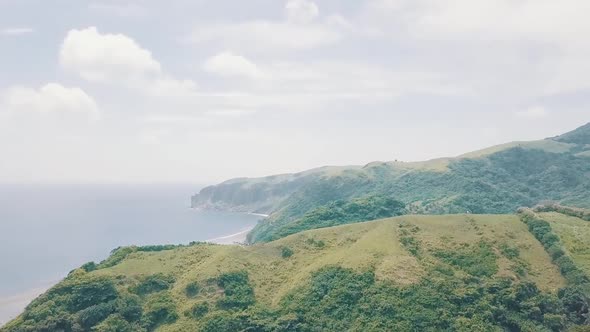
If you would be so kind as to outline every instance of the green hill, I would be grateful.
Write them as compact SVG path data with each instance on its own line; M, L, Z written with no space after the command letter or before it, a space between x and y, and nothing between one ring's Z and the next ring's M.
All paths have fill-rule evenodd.
M90 262L71 272L67 278L32 302L21 315L0 330L4 332L65 331L417 331L588 331L590 316L590 211L558 204L590 207L590 124L572 132L542 141L511 143L455 157L415 163L375 162L362 166L326 167L295 174L287 174L255 179L235 179L204 189L193 198L193 207L200 208L272 213L249 234L249 246L228 246L203 243L118 248L100 264Z
M362 166L326 167L295 174L287 174L255 179L235 179L204 189L191 200L194 208L216 209L268 213L272 216L259 225L250 238L254 241L275 238L274 234L265 234L265 230L300 220L305 214L338 201L349 201L370 196L390 197L406 204L408 212L417 214L486 213L498 214L511 213L521 206L532 206L545 201L554 201L569 205L590 208L590 123L571 132L557 137L531 142L514 142L470 153L454 158L446 158L423 162L375 162Z
M537 218L550 216L563 217L557 213L524 211L521 217L514 215L468 215L421 216L411 215L300 232L272 242L247 246L229 246L200 243L179 247L164 246L120 248L102 264L88 264L72 272L66 279L32 302L21 316L3 328L2 332L25 331L341 331L563 331L577 324L588 323L587 277L576 278L548 249L561 246L559 240L547 235L553 228L564 240L563 258L571 255L576 264L585 262L582 251L572 250L571 243L590 243L589 232L576 233L577 239L571 239L561 228L561 221L556 219L546 224ZM568 216L567 227L586 227L588 222Z

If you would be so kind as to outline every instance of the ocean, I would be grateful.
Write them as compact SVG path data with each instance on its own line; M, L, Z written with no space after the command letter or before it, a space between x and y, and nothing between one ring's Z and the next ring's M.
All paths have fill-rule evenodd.
M19 314L30 300L67 275L69 271L89 261L98 262L108 256L111 250L119 246L157 244L184 244L194 241L202 241L214 239L232 239L231 235L243 232L253 227L261 217L245 214L198 211L190 208L190 196L199 190L199 186L179 185L0 185L0 326L8 320Z

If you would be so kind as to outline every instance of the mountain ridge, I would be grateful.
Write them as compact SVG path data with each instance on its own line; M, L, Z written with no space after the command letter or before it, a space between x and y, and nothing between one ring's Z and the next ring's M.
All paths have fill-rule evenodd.
M551 138L535 141L507 143L463 154L456 157L434 159L420 162L371 162L364 165L342 166L327 166L296 173L282 174L259 178L242 178L229 180L214 186L206 187L191 198L191 207L198 208L246 212L277 213L291 206L290 199L305 192L311 193L322 188L311 189L320 183L339 182L340 189L348 183L357 183L360 189L345 195L335 195L329 200L334 200L364 195L376 190L384 191L386 186L394 187L406 180L408 186L424 185L424 182L435 182L451 187L461 182L467 187L475 185L491 187L497 186L500 191L505 191L516 184L497 183L497 179L482 180L476 185L478 172L498 172L495 176L503 182L516 182L509 179L511 172L520 172L515 165L508 165L508 162L518 163L543 162L546 169L530 169L534 172L550 172L556 167L572 174L547 174L542 178L560 177L565 181L569 179L579 185L590 186L590 180L584 173L584 169L576 169L569 172L572 168L564 154L578 162L590 156L590 122L568 133ZM427 190L433 195L410 193L408 189L398 188L389 193L418 208L413 212L442 213L473 212L465 203L441 202L452 197L460 198L466 194L459 187L442 194L432 189ZM517 200L518 204L506 204L501 208L479 211L486 213L510 213L520 205L531 206L545 200L555 200L574 205L589 201L586 196L580 199L582 189L577 189L578 193L569 194L565 192L552 195L543 195L539 193L527 194L525 187L513 191L524 197ZM542 180L520 175L517 181L530 182L535 190L540 190L533 182ZM550 163L551 157L556 157L564 164ZM495 164L495 169L484 170L489 163ZM450 173L454 179L448 179ZM373 181L373 185L366 184Z

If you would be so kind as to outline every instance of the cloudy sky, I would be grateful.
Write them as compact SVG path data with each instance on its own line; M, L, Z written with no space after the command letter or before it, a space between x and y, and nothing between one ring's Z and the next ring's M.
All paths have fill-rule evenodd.
M375 160L420 160L454 155L506 141L537 139L562 133L590 121L590 19L590 0L373 0L359 1L315 0L251 0L247 1L155 0L0 0L0 182L186 182L209 183L236 176L253 176L296 171L328 164L363 164Z

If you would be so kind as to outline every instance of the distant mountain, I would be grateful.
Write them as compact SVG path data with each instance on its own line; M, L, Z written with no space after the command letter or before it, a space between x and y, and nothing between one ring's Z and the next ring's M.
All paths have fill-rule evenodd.
M571 132L553 138L553 140L561 142L576 144L588 147L590 140L590 123L589 123Z
M206 188L192 198L192 206L196 208L268 213L272 216L264 223L260 224L250 237L251 241L273 238L260 233L274 232L311 211L336 201L379 195L393 198L407 204L407 213L430 214L461 213L512 213L520 206L532 206L544 201L552 201L582 207L590 207L590 123L571 132L555 137L537 141L509 143L451 158L444 158L422 162L374 162L360 166L324 167L294 174L287 174L251 179L245 178L232 180Z

